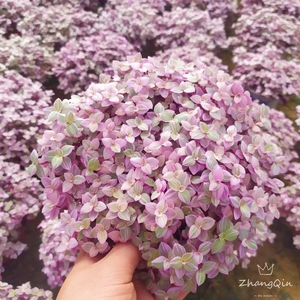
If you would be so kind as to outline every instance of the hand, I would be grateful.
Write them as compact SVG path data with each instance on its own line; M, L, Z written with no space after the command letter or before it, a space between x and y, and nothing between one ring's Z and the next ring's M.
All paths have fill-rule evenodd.
M83 251L81 251L73 268L64 282L58 295L57 300L155 300L154 296L150 293L142 283L138 281L132 281L133 274L141 258L138 249L131 243L119 243L105 256L101 259L88 257ZM175 300L182 300L188 293L183 293Z

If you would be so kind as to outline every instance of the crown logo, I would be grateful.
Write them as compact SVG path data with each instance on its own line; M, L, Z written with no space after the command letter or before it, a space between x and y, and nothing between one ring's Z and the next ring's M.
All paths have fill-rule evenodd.
M266 262L263 268L258 265L257 264L258 270L260 275L272 275L273 271L274 264L273 263L271 267L268 267L267 262Z

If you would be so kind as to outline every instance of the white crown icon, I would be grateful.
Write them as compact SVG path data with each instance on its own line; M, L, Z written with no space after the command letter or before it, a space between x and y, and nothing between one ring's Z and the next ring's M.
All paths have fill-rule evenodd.
M273 263L271 267L268 267L267 262L266 262L263 268L258 265L257 264L258 270L260 275L272 275L273 271L274 264Z

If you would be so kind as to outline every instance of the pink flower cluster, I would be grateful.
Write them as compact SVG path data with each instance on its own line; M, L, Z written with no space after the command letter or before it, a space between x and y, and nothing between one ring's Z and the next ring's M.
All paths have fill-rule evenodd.
M287 100L289 96L293 95L295 96L299 94L300 88L300 60L296 58L288 60L284 59L278 49L270 44L267 44L254 51L248 50L247 47L239 47L233 50L234 55L233 60L235 67L232 73L234 78L238 78L248 86L246 87L253 89L259 94L272 98L274 98L279 101Z
M209 66L214 66L223 71L228 72L228 67L221 62L223 61L211 52L208 52L199 48L192 48L192 47L188 45L189 46L184 46L173 49L170 49L163 51L158 52L156 56L157 59L164 63L167 63L171 56L172 55L176 56L182 60L187 63L199 60L205 64Z
M22 225L21 223L24 218L32 218L39 212L42 201L40 182L35 178L28 177L28 173L20 168L18 164L5 161L5 157L0 156L0 178L1 182L0 193L0 268L0 280L1 278L1 274L4 270L2 267L3 259L10 258L17 258L26 247L26 246L18 241L19 236Z
M3 76L0 74L0 125L0 153L5 156L5 160L11 160L23 166L26 166L29 160L29 155L36 143L38 133L41 133L44 115L43 111L50 103L51 91L44 91L40 83L31 81L29 78L26 78L14 71L6 71Z
M232 73L234 77L239 79L246 84L248 88L254 89L258 93L272 97L278 100L287 100L291 96L299 96L300 86L300 63L299 65L300 24L299 17L300 5L298 1L277 1L263 0L257 1L245 0L241 2L240 16L237 21L233 26L236 35L230 39L233 50L235 67Z
M47 218L59 218L66 234L57 251L75 253L80 245L91 256L108 252L113 243L130 240L138 246L144 260L141 264L139 277L146 278L146 286L160 299L173 299L183 290L195 290L207 278L213 278L219 273L228 274L241 260L256 253L257 245L265 234L274 217L278 218L277 201L282 182L274 177L282 171L280 160L283 156L282 150L272 140L272 136L266 133L268 126L268 109L264 106L254 107L249 95L238 82L228 81L229 75L214 68L209 68L200 61L187 64L172 56L167 64L161 64L155 58L144 59L139 54L128 57L125 62L115 61L113 65L115 76L100 75L100 83L91 85L81 97L75 96L68 100L57 99L52 107L47 110L49 128L39 142L38 152L32 154L33 162L30 167L32 175L39 168L43 170L41 178L46 198L43 211Z
M13 286L5 282L0 281L0 295L1 299L18 300L52 300L53 296L52 292L41 289L35 288L37 287L32 288L29 282L23 284L23 285L16 287L18 288L13 288Z
M290 183L282 189L281 192L280 211L282 216L285 217L288 222L293 226L295 231L294 234L294 245L300 250L300 221L299 217L300 213L300 189L299 184L300 174L299 169L300 171L300 165L299 161L293 160L290 164L286 175L285 173L284 180ZM295 121L298 126L300 125L300 106L297 106L298 119ZM294 143L294 146L300 140L299 136L299 132L297 132L297 138ZM296 153L295 158L298 158L298 155ZM293 133L296 131L293 129ZM289 128L286 129L289 130Z
M60 51L56 53L53 62L53 71L59 80L59 85L58 87L66 93L77 93L87 89L91 82L97 82L100 74L104 72L108 72L111 68L111 62L116 59L120 59L135 52L133 46L123 37L111 31L101 31L101 34L95 35L69 40L67 44L62 47Z
M69 246L70 242L66 232L61 229L61 221L57 219L52 220L47 218L47 220L43 220L39 226L42 232L42 242L39 249L39 257L43 262L44 266L42 271L46 274L48 279L48 283L52 288L54 287L61 286L69 270L76 258L75 252L65 251L61 251L61 247L65 246L66 248ZM64 241L68 242L64 245L62 244ZM77 243L75 240L73 242Z

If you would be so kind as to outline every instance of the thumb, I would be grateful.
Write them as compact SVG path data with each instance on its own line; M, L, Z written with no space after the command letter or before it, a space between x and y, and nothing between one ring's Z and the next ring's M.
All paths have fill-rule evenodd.
M101 268L107 270L107 274L109 277L111 276L115 283L123 284L131 282L135 270L138 265L141 258L140 252L139 252L138 248L128 241L127 243L120 243L116 244L110 252L100 261L95 264L101 264Z

